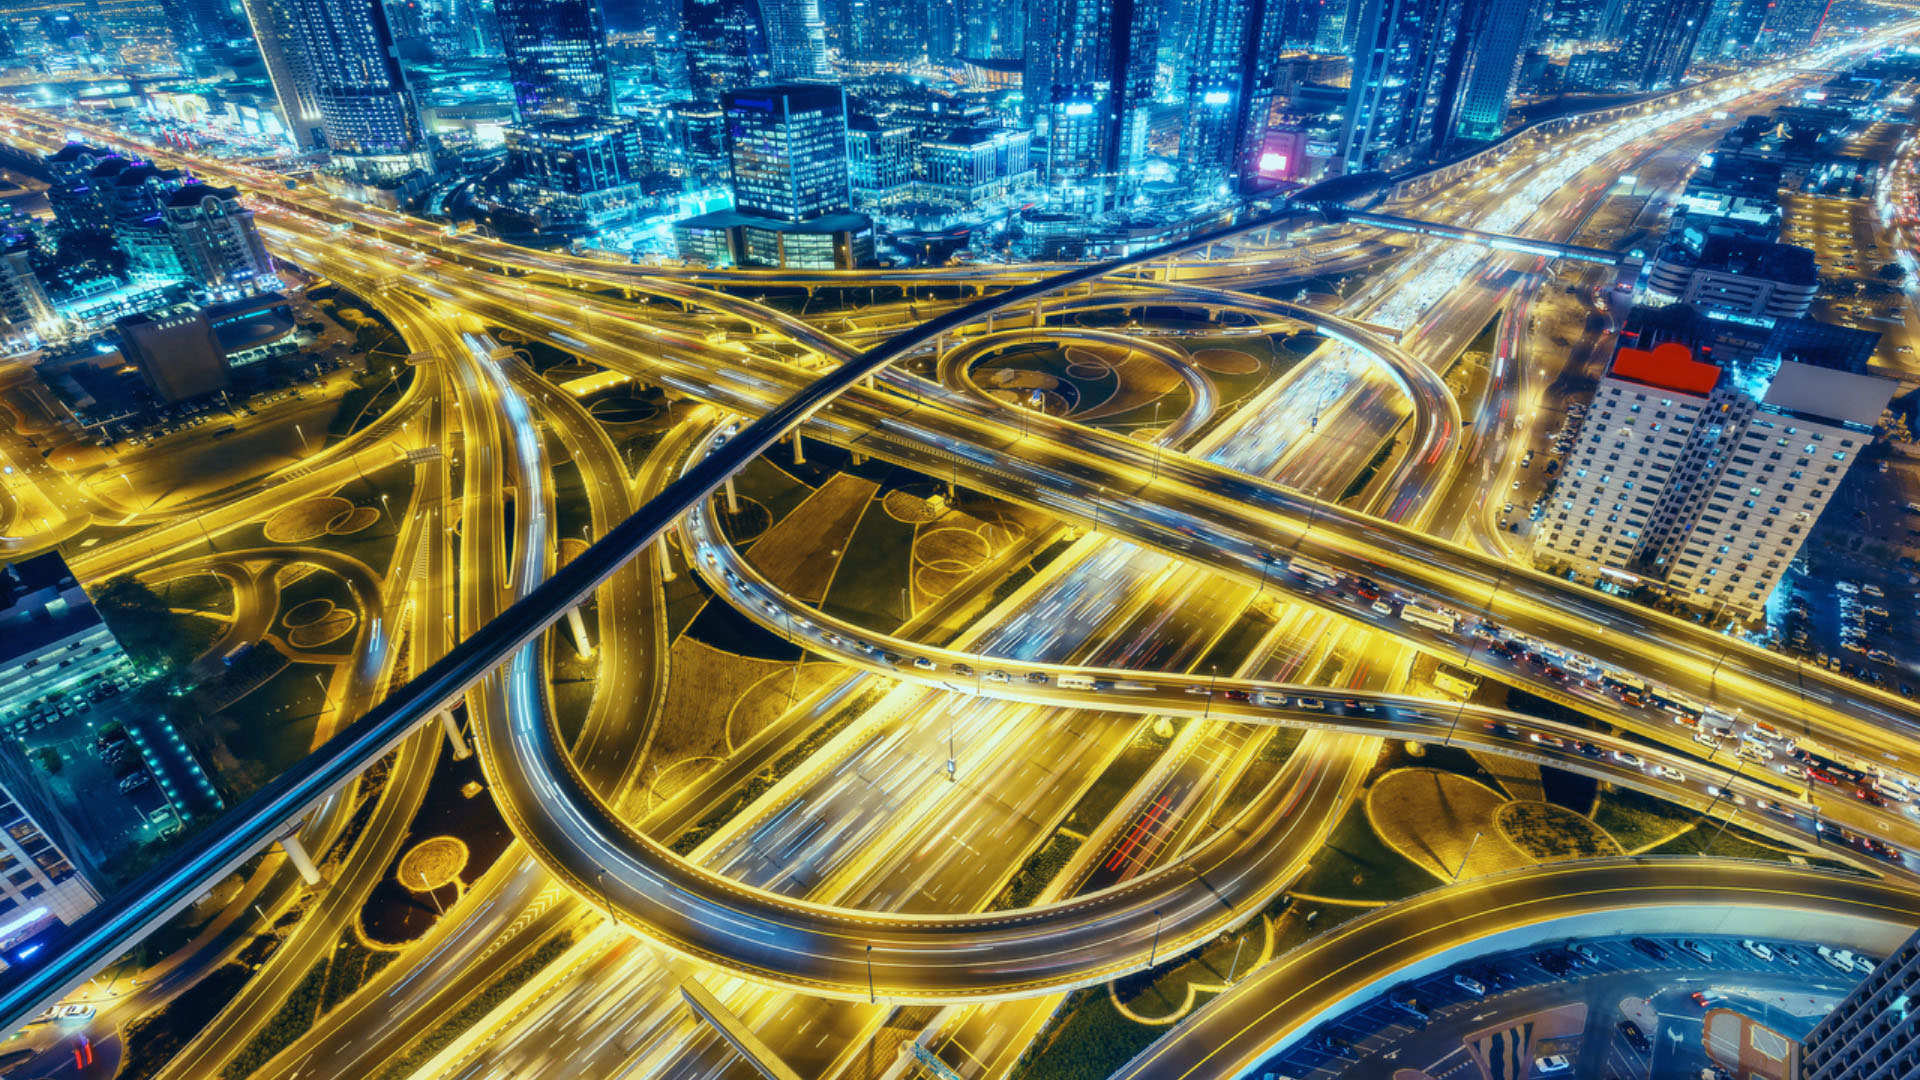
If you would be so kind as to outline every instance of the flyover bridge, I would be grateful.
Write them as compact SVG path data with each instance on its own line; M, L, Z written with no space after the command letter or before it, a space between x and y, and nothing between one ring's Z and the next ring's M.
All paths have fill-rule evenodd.
M1555 258L1565 258L1610 266L1637 265L1642 261L1640 256L1609 250L1553 241L1539 240L1419 219L1396 214L1353 210L1331 205L1323 208L1330 220L1477 244L1495 249Z

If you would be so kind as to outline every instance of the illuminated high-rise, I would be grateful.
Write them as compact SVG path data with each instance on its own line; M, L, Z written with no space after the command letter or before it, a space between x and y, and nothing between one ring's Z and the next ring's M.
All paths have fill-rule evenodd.
M495 12L500 30L516 107L523 122L613 114L614 109L612 81L606 48L607 26L599 0L495 0Z
M1159 6L1149 0L1035 0L1028 12L1024 88L1027 105L1047 126L1049 144L1048 181L1058 184L1098 180L1108 188L1125 187L1125 179L1136 171L1144 151L1158 45Z
M1535 0L1466 0L1465 26L1456 39L1453 59L1446 77L1448 113L1437 136L1442 141L1452 138L1473 141L1490 141L1501 136L1519 74L1525 36L1529 28Z
M1709 13L1709 0L1628 0L1623 10L1620 31L1621 40L1620 71L1625 80L1643 89L1653 90L1666 89L1679 85L1693 57L1694 50Z
M686 0L682 12L682 43L686 53L691 93L700 100L717 103L723 93L754 84L768 65L766 36L758 6L751 0Z
M310 72L306 48L301 35L298 11L300 0L244 0L244 6L279 105L282 121L297 148L303 151L325 146L325 138L315 82Z
M1207 188L1224 184L1248 191L1264 186L1258 166L1274 94L1275 69L1285 22L1283 0L1195 0L1190 9L1189 75L1186 90L1186 114L1180 143L1181 162L1194 186Z
M1440 134L1435 123L1441 114L1444 83L1460 22L1461 0L1355 0L1359 19L1353 55L1353 72L1339 150L1345 172L1393 171L1428 156Z

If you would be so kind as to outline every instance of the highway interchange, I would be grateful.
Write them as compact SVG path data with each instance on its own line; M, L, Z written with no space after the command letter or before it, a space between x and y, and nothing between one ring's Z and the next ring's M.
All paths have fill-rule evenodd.
M580 900L548 900L540 920L594 919L600 907L682 957L750 977L730 990L745 1016L813 1009L854 1033L877 1022L863 1000L977 1002L980 1015L1033 1007L1003 1000L1104 980L1206 941L1250 916L1294 879L1365 771L1371 737L1384 731L1534 756L1697 806L1729 805L1707 786L1794 807L1790 819L1749 812L1741 824L1806 839L1810 793L1702 767L1669 722L1491 654L1483 641L1528 638L1812 738L1840 753L1906 766L1916 717L1909 702L1513 566L1472 516L1438 516L1439 506L1497 497L1504 475L1467 471L1459 404L1433 374L1513 298L1546 280L1539 260L1425 243L1398 257L1338 314L1305 312L1235 290L1254 274L1313 270L1282 248L1158 253L1142 267L1181 259L1170 283L1083 267L1040 286L1035 268L968 268L923 276L1007 291L970 305L922 300L934 321L866 353L773 308L706 288L741 276L678 274L520 252L521 276L467 268L505 262L422 225L336 230L333 207L277 192L300 210L261 215L281 256L361 290L404 329L422 360L411 398L335 458L451 443L447 414L458 413L460 536L454 557L434 494L417 496L403 558L457 559L461 575L437 571L372 627L413 618L416 642L441 639L454 612L469 651L349 730L367 761L402 742L417 759L415 723L462 696L497 798L535 862ZM722 478L804 418L806 434L1049 511L1079 533L1075 548L1016 598L1026 606L983 615L960 639L935 648L806 615L774 589L732 585L752 569L704 530ZM1091 734L1064 721L1089 709L1198 717L1194 742L1249 721L1323 726L1235 819L1123 883L995 915L968 912L990 899L1007 860L963 868L967 843L933 852L964 886L933 912L890 885L930 822L973 822L978 830L1065 812L1074 786L1031 784L1032 801L1004 820L937 767L901 777L899 791L836 794L835 782L863 760L940 760L953 713L964 717L969 770L1006 772L1053 760L1065 776L1106 759L1135 722L1103 716ZM683 559L754 617L841 660L851 682L885 687L884 700L741 820L683 860L664 847L632 801L649 721L624 707L651 700L661 682L656 560L630 557L676 528ZM1309 321L1340 339L1190 445L1147 446L887 368L890 362L949 335L977 342L987 319L1028 330L1083 308L1168 301L1289 325ZM1617 170L1669 151L1663 128L1652 122L1572 136L1460 185L1459 209L1509 208L1481 227L1546 238L1571 232ZM671 450L632 477L579 406L552 397L484 331L505 326L708 403ZM1671 749L1392 695L1416 648L1594 715ZM543 691L541 633L594 593L604 688L572 753L559 741ZM105 549L82 573L98 578L186 547L298 492L330 491L342 475L319 466ZM1899 886L1777 866L1725 872L1755 905L1799 908L1812 895L1873 921L1913 921ZM1515 925L1619 905L1618 889L1643 889L1651 905L1683 870L1623 862L1564 886L1552 872L1513 884ZM1284 602L1296 642L1190 694L1204 633L1269 592ZM595 549L557 566L538 417L591 479ZM805 850L822 874L803 883L755 857L753 838L789 800L832 808ZM621 943L598 961L603 978L665 996L685 964ZM1362 513L1325 502L1408 419L1415 435ZM1489 638L1414 626L1353 590L1359 578L1491 629ZM1909 820L1840 798L1821 813L1910 847L1920 840ZM436 949L481 952L501 924L471 912L436 930ZM503 912L555 894L541 873L503 874L489 897ZM352 1073L358 1056L295 1045L278 1074ZM367 704L388 659L370 629L351 692ZM1343 664L1338 698L1312 685L1342 648L1373 663ZM524 1033L487 1053L538 1053L548 1030L523 1019ZM543 614L489 637L476 632L530 598ZM1345 588L1320 588L1291 569L1295 556L1334 569ZM639 306L567 290L582 281L608 284L653 301ZM1703 99L1665 123L1705 141L1694 114L1726 103ZM1175 667L1133 667L1160 640L1174 644ZM99 931L103 960L138 927L125 921ZM670 1051L664 1042L618 1048L624 1067ZM303 816L304 804L259 815L262 835ZM260 1013L286 992L265 979L243 1006ZM468 678L510 655L503 675L467 692ZM459 966L436 964L426 986L457 982ZM52 978L7 1000L16 1009L62 980ZM1218 779L1199 775L1181 797L1198 802ZM454 491L445 458L420 470ZM1518 384L1504 384L1482 399L1513 405ZM1062 675L1098 678L1106 687L1063 688ZM515 489L511 543L500 493ZM365 883L332 882L344 906ZM1611 756L1636 746L1642 767ZM716 455L711 433L736 432Z

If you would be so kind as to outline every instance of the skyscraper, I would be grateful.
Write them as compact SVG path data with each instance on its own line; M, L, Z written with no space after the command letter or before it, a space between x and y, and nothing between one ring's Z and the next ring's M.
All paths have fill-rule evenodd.
M845 93L838 86L786 85L762 87L728 93L723 100L734 180L736 209L743 213L795 223L851 209L847 152Z
M309 70L306 48L300 34L298 11L299 0L244 0L244 6L279 105L282 119L296 147L306 152L325 145L325 140L315 82Z
M1471 141L1491 141L1503 133L1507 113L1519 74L1524 40L1531 22L1534 0L1466 0L1465 27L1455 41L1454 58L1446 77L1449 91L1446 95L1448 112L1437 135L1442 142L1454 138Z
M1461 0L1355 0L1359 22L1353 57L1353 72L1340 148L1344 172L1353 173L1378 169L1390 171L1427 156L1440 133L1434 125L1441 109L1442 87L1460 20Z
M600 0L494 0L516 107L523 124L546 119L566 119L614 113L612 81L606 49L607 26Z
M1189 7L1192 20L1186 114L1181 141L1181 161L1196 185L1235 183L1244 191L1261 185L1258 162L1272 104L1285 0L1197 0Z
M1920 933L1916 933L1884 960L1848 994L1844 1000L1814 1027L1801 1044L1797 1075L1802 1080L1900 1080L1920 1074L1920 1008L1914 1008L1914 998L1920 994Z
M1812 44L1822 29L1832 0L1775 0L1768 8L1764 25L1767 48L1774 51L1792 51L1804 48Z
M824 76L827 72L825 36L817 0L759 0L767 39L769 70L775 79L803 79Z
M753 84L767 67L767 45L760 10L755 0L685 0L683 9L682 40L687 56L690 88L696 99L717 103L723 93Z
M855 62L887 63L907 61L922 51L922 28L907 5L891 0L842 0L840 46L843 59Z
M1145 151L1147 125L1158 46L1159 6L1151 0L1035 0L1030 10L1023 86L1027 101L1037 117L1045 117L1049 141L1048 180L1057 184L1099 180L1109 191L1123 189Z
M425 165L425 138L417 107L395 53L395 43L380 0L297 0L300 30L329 149L352 160L364 179L386 179L414 171Z
M815 268L848 268L870 262L873 254L872 220L851 210L845 92L835 85L788 84L748 88L728 93L723 100L736 208L682 220L674 225L676 243L683 256L751 265Z
M342 169L361 182L384 183L431 166L429 150L414 98L399 64L385 5L378 0L245 0L277 95L297 144L304 148L324 143Z
M1710 0L1628 0L1622 11L1620 68L1623 78L1644 90L1666 89L1679 85L1690 62L1699 36L1707 17Z

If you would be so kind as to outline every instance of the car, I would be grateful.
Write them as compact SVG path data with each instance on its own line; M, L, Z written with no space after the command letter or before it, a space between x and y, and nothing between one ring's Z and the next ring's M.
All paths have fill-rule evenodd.
M982 677L985 681L1000 684L1006 684L1011 682L1011 678L1009 674L1003 671L987 671Z
M1599 963L1599 955L1593 947L1583 943L1569 943L1565 951L1585 963L1590 965Z
M1713 954L1705 944L1695 939L1682 939L1678 942L1682 948L1704 962L1712 962Z
M1822 945L1816 948L1817 954L1831 966L1837 970L1851 974L1855 971L1855 954L1848 950L1834 950Z
M65 1020L87 1019L95 1016L95 1008L92 1004L82 1003L59 1005L55 1011L56 1019Z
M1685 774L1678 769L1663 763L1658 763L1652 766L1651 771L1656 775L1667 781L1675 783L1683 783L1686 779Z
M1651 939L1644 937L1635 937L1630 940L1630 945L1650 958L1660 962L1667 959L1669 953L1665 946Z
M1740 943L1742 948L1758 959L1770 963L1774 958L1775 954L1769 945L1750 939L1742 939Z
M1622 1020L1617 1026L1618 1030L1632 1048L1641 1053L1651 1053L1651 1041L1640 1027L1631 1020Z
M1565 746L1565 741L1559 737L1551 734L1536 732L1529 735L1530 740L1538 744L1560 748Z
M1629 751L1616 749L1611 752L1612 758L1618 763L1635 768L1645 768L1646 762L1636 754Z
M1455 974L1452 979L1453 984L1476 997L1484 997L1486 993L1486 987L1481 983L1465 974Z
M1035 685L1046 685L1049 681L1049 677L1046 673L1040 672L1029 672L1024 675L1025 682Z
M1569 1071L1572 1064L1567 1056L1559 1054L1554 1054L1535 1058L1533 1064L1533 1075L1540 1076L1558 1075Z
M1712 750L1718 750L1721 746L1719 739L1710 731L1704 730L1696 730L1692 737L1693 741Z
M1857 786L1853 793L1855 798L1877 808L1885 808L1888 804L1888 800L1875 789L1864 786Z
M912 662L913 666L918 669L931 671L936 669L937 665L929 658L923 656L914 658Z

